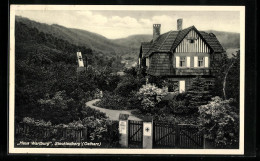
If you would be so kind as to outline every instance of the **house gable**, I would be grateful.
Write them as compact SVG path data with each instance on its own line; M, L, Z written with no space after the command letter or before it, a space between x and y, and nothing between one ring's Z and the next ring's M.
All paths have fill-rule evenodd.
M191 31L187 32L186 36L183 37L182 41L180 41L180 42L175 49L175 52L178 53L210 53L211 50L209 45L205 41L200 34L198 34L195 28L195 27L191 29L189 30Z

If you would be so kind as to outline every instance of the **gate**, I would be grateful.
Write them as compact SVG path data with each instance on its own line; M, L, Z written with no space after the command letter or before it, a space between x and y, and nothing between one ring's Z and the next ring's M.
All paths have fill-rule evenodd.
M129 148L142 148L143 146L143 122L141 121L137 121L129 120L129 124L128 128L129 126L128 132L129 130L128 140L128 144Z
M166 123L162 123L154 122L153 139L153 148L193 148L191 149L199 148L203 148L203 134L201 134L197 126L191 125L177 125Z
M162 123L154 122L153 126L153 147L156 148L173 148L177 146L177 139L176 126L174 124Z
M196 149L203 148L203 135L199 130L198 126L192 125L178 125L178 129L180 138L178 139L180 140L179 144L179 148L189 148Z

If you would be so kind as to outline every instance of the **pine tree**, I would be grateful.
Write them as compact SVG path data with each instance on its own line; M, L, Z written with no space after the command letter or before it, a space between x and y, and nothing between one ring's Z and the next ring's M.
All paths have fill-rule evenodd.
M210 102L211 97L212 97L210 88L208 88L207 83L206 85L205 79L201 78L201 76L198 76L192 80L192 83L186 94L186 98L188 102L188 108L192 111L197 111L198 107L202 105L204 105L208 103L209 100Z

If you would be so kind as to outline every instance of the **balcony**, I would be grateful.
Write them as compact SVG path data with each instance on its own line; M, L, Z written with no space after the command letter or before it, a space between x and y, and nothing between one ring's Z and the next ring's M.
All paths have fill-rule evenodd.
M177 68L173 69L175 70L175 75L210 75L210 69L208 68Z

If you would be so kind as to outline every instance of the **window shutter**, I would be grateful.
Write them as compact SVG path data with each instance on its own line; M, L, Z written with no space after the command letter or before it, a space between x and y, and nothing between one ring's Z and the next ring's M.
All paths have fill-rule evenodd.
M198 67L198 57L196 56L194 56L194 67Z
M146 66L149 67L149 58L146 58Z
M175 61L176 65L176 69L177 68L179 67L180 57L179 56L176 56L176 63Z
M187 60L187 66L185 67L190 67L190 57L188 55Z
M205 67L209 67L209 64L208 57L205 57L205 61L204 64L205 62Z
M181 93L185 92L185 80L181 80L180 82L179 80L179 93Z

